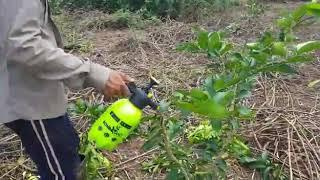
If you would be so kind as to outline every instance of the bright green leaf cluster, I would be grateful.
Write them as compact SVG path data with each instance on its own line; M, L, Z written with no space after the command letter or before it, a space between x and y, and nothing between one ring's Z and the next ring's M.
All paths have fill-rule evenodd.
M222 32L208 32L203 30L199 30L198 32L197 41L180 45L177 49L181 51L185 51L197 53L200 52L207 53L210 58L220 57L232 50L233 46L231 43L227 43L224 39L223 34Z

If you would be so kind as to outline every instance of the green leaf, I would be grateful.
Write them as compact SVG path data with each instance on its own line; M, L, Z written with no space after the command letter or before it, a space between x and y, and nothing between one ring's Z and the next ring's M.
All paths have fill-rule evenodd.
M161 132L160 127L158 127L152 131L152 133L147 141L144 143L143 148L145 150L149 150L160 143L162 140L161 136Z
M236 59L240 61L243 61L243 58L241 54L239 53L233 53L232 56Z
M218 92L214 95L213 99L218 103L224 105L228 105L232 101L234 97L234 93L232 91L228 91L226 92Z
M284 17L282 18L281 18L277 20L277 24L280 29L284 29L286 30L290 29L293 25L293 20L289 18Z
M211 121L211 125L213 130L217 132L220 132L222 128L222 120L214 119L212 120Z
M284 44L281 42L275 42L274 44L273 42L272 49L272 54L277 55L284 57L287 55L287 51Z
M203 115L213 118L220 119L226 118L228 116L228 112L225 106L219 104L213 100L211 99L207 99L209 100L198 102L189 103L187 102L176 102L177 106L184 110L186 110Z
M311 4L307 4L306 7L307 10L310 15L315 15L320 16L320 4L318 3L309 3Z
M212 77L208 77L205 81L205 86L206 90L209 94L212 98L216 93L216 92L214 88L214 79Z
M286 62L291 63L298 63L309 62L313 60L313 57L309 55L298 55L288 58Z
M200 31L198 34L198 43L200 48L203 49L208 49L208 35L209 33L204 31Z
M185 90L177 90L175 94L175 96L183 98L184 97L189 95L191 93L189 91Z
M320 81L320 79L312 81L308 84L309 89L310 88L311 88L318 84Z
M265 32L262 37L260 41L262 42L260 43L262 43L266 46L267 46L271 45L274 41L275 40L272 34L273 33L267 32Z
M239 106L238 108L237 106L237 110L239 114L240 119L241 118L251 118L253 117L253 113L251 109L247 107L243 106Z
M253 43L247 43L246 46L247 47L252 50L256 50L260 49L260 43L255 42Z
M178 171L179 172L177 168L171 168L166 177L166 180L178 180L179 178L179 176L178 173L179 175Z
M240 91L238 95L238 98L241 99L246 98L251 96L251 91L250 90L246 90L244 89Z
M259 64L264 63L268 60L269 55L267 53L261 52L253 53L255 52L253 52L249 55L251 55L251 57L255 59L256 61L257 59L257 63L261 63Z
M168 132L170 139L172 139L177 136L177 134L181 132L183 129L182 130L183 123L182 121L174 120L170 120L168 124L169 128L168 126Z
M285 42L292 42L298 39L295 35L291 33L287 33L285 36Z
M263 173L263 180L269 180L270 178L270 173L272 169L272 167L270 166L264 169L262 175Z
M199 47L196 43L183 43L179 45L176 47L177 52L178 51L184 51L194 53L199 52L200 48Z
M300 54L313 51L315 50L319 50L320 48L320 41L307 41L309 42L302 43L297 45L297 53Z
M173 95L174 97L175 98L181 100L186 96L184 93L185 92L177 91L176 92L175 91Z
M266 151L262 152L261 157L262 160L267 161L268 161L268 153L269 152Z
M206 100L208 99L208 95L203 91L200 89L195 88L191 90L190 95L192 98L199 100Z
M235 154L235 155L239 157L248 156L250 153L250 148L240 140L236 138L235 137L229 145L229 151L230 151Z
M209 52L214 51L214 50L217 51L221 49L222 45L220 34L219 32L215 32L211 33L209 38L208 47Z
M220 55L223 55L228 52L233 48L233 45L231 44L223 44L223 46L220 51Z
M240 74L234 73L236 74L232 74L228 73L230 74L224 74L216 75L214 79L214 83L213 86L215 90L216 91L220 91L225 89L229 87L230 87L238 82L239 82L240 78L237 76Z
M257 159L253 157L245 156L239 159L239 161L243 164L247 164L252 163L256 161L257 161Z
M238 119L231 119L230 121L232 129L236 130L240 128L240 123Z
M214 87L215 91L219 91L225 88L226 87L226 83L225 83L224 79L220 78L221 79L216 79L214 82Z
M159 104L160 109L158 110L161 112L167 112L169 108L170 104L169 102L161 101Z
M307 13L307 9L305 5L301 5L303 6L300 6L295 10L292 12L292 16L294 21L297 22L299 22L303 16Z
M237 98L241 100L241 99L249 97L251 94L251 92L255 82L256 82L256 77L252 76L254 77L248 77L246 81L242 81L239 85L238 83L238 88L239 92L237 94Z
M226 171L227 173L228 167L228 166L225 160L221 159L217 159L215 162L220 171L220 175L225 176Z
M245 156L240 159L240 163L241 163L247 166L252 169L263 169L267 167L266 162L261 159L256 159L251 157Z

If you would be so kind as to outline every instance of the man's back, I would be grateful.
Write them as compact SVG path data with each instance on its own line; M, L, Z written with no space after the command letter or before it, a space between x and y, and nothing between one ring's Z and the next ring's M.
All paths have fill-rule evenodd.
M54 64L45 60L46 56L33 60L32 58L28 63L23 62L24 56L41 56L41 54L36 55L37 51L42 51L43 45L52 48L58 48L56 38L60 39L59 34L53 32L54 25L49 17L47 7L39 0L32 0L30 1L1 1L1 8L0 12L3 13L3 17L12 17L8 19L0 19L1 25L0 38L1 49L0 53L1 61L1 84L0 115L9 114L10 117L0 118L0 123L18 119L40 119L52 117L60 115L64 113L66 108L66 101L63 82L56 80L52 77L58 73L46 73L45 75L50 77L43 77L39 76L39 71L49 71ZM39 23L39 29L35 30L37 38L41 38L42 43L33 42L27 43L29 36L23 35L37 26L32 23ZM18 47L10 54L12 47ZM45 66L41 66L42 63L48 63ZM37 67L32 69L29 66ZM29 18L29 21L24 21ZM35 32L30 32L31 35ZM1 91L9 91L10 92L3 92ZM12 112L6 113L10 110Z
M9 27L10 26L5 26L1 24L10 24L11 21L12 23L13 16L12 16L8 18L4 18L9 12L9 8L1 8L0 13L0 24L1 22L0 29L0 110L1 118L4 120L0 120L0 122L6 120L10 119L9 116L9 109L7 103L9 95L8 70L7 72L7 61L5 57L4 58L5 53L4 44L6 40L6 34L8 33ZM0 1L0 7L6 7L6 2L4 1Z

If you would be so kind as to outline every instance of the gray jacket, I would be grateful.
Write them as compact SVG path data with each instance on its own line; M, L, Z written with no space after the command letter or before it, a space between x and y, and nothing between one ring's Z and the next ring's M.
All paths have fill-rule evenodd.
M62 48L61 38L57 29L50 17L48 4L47 0L1 0L0 3L0 123L8 122L19 119L34 120L52 118L62 115L66 112L67 99L65 93L65 86L74 89L89 87L93 87L101 91L108 77L110 70L100 65L85 61L63 51Z

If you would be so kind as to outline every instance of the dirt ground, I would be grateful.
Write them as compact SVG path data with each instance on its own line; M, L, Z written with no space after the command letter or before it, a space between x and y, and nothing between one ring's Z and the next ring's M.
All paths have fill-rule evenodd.
M278 77L271 80L265 77L260 77L254 94L248 101L257 112L257 117L256 121L248 124L243 132L255 151L260 152L267 149L274 161L281 164L291 179L320 179L320 123L319 118L320 114L319 103L319 87L307 88L308 82L319 79L320 73L319 53L318 59L311 64L300 66L298 75L291 77ZM188 23L169 21L158 26L150 27L142 30L124 29L120 30L106 29L96 32L91 32L95 35L93 41L94 47L93 52L83 55L101 64L127 73L138 81L138 85L146 83L150 73L162 83L157 90L158 95L163 98L180 88L190 88L200 84L206 73L206 67L209 63L204 56L174 52L174 48L177 44L193 37L191 30L195 23ZM261 32L270 27L282 9L295 7L301 2L293 2L272 2L264 3L265 11L262 15L254 18L247 18L244 7L238 7L226 12L222 12L199 24L210 30L228 29L231 33L231 39L240 44L256 38ZM141 170L143 163L151 159L157 150L145 152L141 149L143 138L136 138L123 144L113 153L105 153L115 167L115 177L122 179L163 179L163 173L148 173ZM19 138L6 128L2 126L0 132L0 180L21 180L23 172L35 172L35 168L29 158L24 153ZM229 179L259 179L258 173L242 168L236 164L230 168ZM320 39L319 24L308 28L302 28L299 32L299 37L306 39ZM70 100L83 97L93 100L102 99L98 94L86 90L84 91L70 94ZM72 117L76 127L81 133L87 126L86 120L79 117Z

